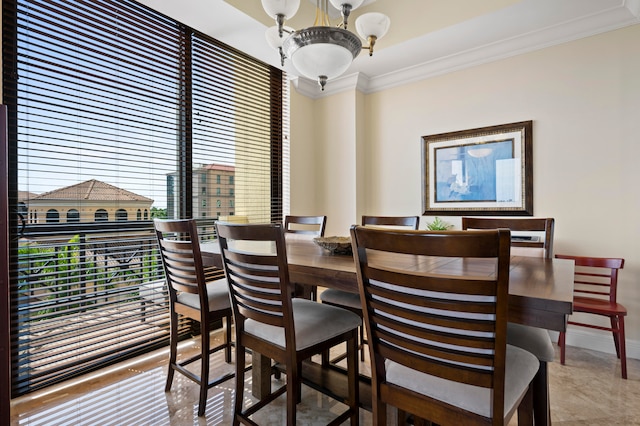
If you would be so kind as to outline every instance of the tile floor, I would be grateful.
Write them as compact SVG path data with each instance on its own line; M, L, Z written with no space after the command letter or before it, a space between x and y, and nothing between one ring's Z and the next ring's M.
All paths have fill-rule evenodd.
M226 425L230 423L234 392L234 380L230 380L209 391L205 418L197 417L198 390L196 385L180 374L176 374L171 392L164 393L167 350L160 350L150 354L67 383L15 399L12 403L11 426L62 425L121 425L125 426L140 425L156 426L165 425ZM563 366L557 362L550 364L552 423L557 426L590 425L640 425L640 360L628 360L629 380L621 380L619 361L612 355L568 346L567 365ZM298 407L298 424L305 425L325 424L345 407L303 385L303 401ZM284 395L267 409L255 414L253 419L262 425L285 425ZM224 363L221 354L210 358L214 372L235 368ZM182 343L183 352L197 350L198 338ZM371 425L371 414L361 409L361 425ZM245 375L246 388L250 388L250 372ZM368 374L368 366L365 362L360 370ZM390 422L393 422L393 410L389 410ZM250 399L250 392L245 390L245 398ZM514 417L510 425L518 424Z

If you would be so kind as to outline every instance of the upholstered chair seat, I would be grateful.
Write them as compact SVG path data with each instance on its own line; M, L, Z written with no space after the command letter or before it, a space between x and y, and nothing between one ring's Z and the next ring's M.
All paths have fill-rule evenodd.
M208 300L209 310L213 311L225 309L230 309L231 305L229 297L228 285L226 279L220 279L206 283ZM195 309L200 309L200 302L198 294L188 293L180 293L177 297L178 303L191 307Z
M385 364L387 374L386 378L387 382L443 402L491 419L491 389L461 383L426 374L386 359ZM504 412L508 413L513 411L526 392L539 367L539 361L534 355L518 347L507 345L505 369Z
M362 325L361 318L352 312L329 305L324 305L307 299L295 298L292 301L293 315L295 326L295 332L296 350L302 350L337 336ZM285 344L284 328L258 322L249 318L245 323L245 332L284 348ZM317 326L323 324L322 328Z
M514 346L524 349L536 356L541 362L553 362L555 354L554 347L547 330L540 328L527 326L515 323L507 323L507 343Z

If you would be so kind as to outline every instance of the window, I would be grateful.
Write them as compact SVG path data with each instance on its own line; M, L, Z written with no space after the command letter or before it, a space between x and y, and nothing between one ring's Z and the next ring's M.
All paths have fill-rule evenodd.
M46 214L46 222L49 223L58 223L59 221L59 213L57 210L53 209L49 209Z
M141 220L142 218L142 213L140 209L137 209L136 216L136 220Z
M99 209L95 212L94 217L95 222L102 222L107 221L109 220L108 213L106 210L102 209Z
M218 175L216 177L216 183L219 184L221 183L221 177L222 176Z
M232 199L233 200L229 200L229 206L233 208L234 206L234 200Z
M207 202L206 199L203 199L201 203L202 207L206 207L207 206Z
M216 190L216 195L219 195L217 196L221 195L221 188L218 187Z
M67 223L75 223L80 222L80 215L78 210L74 209L70 209L67 213Z
M220 208L222 205L221 200L216 200L216 207Z
M201 176L209 181L234 174L237 208L256 222L282 221L286 142L287 83L281 72L132 0L3 0L3 101L9 106L10 210L17 211L18 192L77 194L80 225L37 223L36 207L23 199L33 218L21 234L15 222L10 227L11 254L17 261L0 267L10 268L11 332L16 357L12 357L12 396L18 396L161 346L167 343L169 320L163 295L145 298L144 286L163 279L150 217L150 209L169 218L202 217L198 197ZM121 221L117 210L132 204L140 207L140 221ZM190 331L187 322L181 320L180 331L184 336ZM214 233L211 227L202 226L203 231Z
M232 187L229 191L229 195L233 197L234 195L234 190Z
M201 173L200 177L200 181L202 184L206 184L207 178L206 173Z
M126 210L124 209L118 209L116 212L115 217L116 221L124 221L128 220L128 214Z
M235 176L231 175L229 177L229 184L231 184L231 186L234 182L234 177Z

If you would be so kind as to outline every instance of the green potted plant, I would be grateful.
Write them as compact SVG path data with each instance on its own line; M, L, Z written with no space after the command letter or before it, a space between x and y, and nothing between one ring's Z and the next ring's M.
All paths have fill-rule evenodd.
M453 225L443 221L438 217L434 217L436 218L431 222L426 225L426 229L429 230L433 231L442 230L448 230L454 227L453 226Z

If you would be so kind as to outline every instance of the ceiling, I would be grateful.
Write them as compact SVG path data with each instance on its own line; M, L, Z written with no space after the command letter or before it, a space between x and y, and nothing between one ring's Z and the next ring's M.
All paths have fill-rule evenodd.
M328 82L324 93L320 91L317 83L303 78L292 78L298 90L310 97L328 95L357 86L359 90L368 93L550 46L640 23L640 0L368 0L353 13L349 21L351 30L356 17L363 13L375 11L387 14L391 20L390 32L376 44L375 53L371 58L365 53L358 56L343 76ZM137 0L156 10L274 66L281 67L278 53L267 45L263 32L275 22L266 15L259 0ZM315 15L315 0L301 0L300 11L286 24L296 29L312 26ZM337 14L335 24L341 19Z

